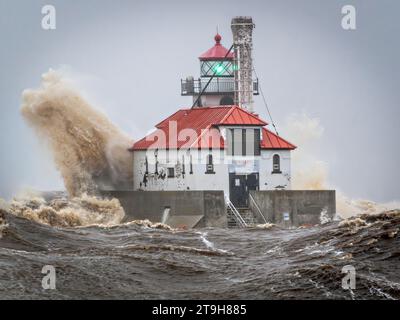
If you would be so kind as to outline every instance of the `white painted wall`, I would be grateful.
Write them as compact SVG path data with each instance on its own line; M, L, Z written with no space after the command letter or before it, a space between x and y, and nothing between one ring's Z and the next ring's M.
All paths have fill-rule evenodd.
M223 163L218 163L218 157L223 161L224 154L224 150L213 150L214 166L214 170L215 174L206 174L206 158L210 151L206 150L200 150L199 152L193 151L191 153L183 152L177 153L171 150L167 161L166 157L159 152L158 159L159 160L158 169L159 174L163 169L166 174L165 178L158 177L154 175L155 169L155 160L154 151L147 152L149 172L148 182L145 188L143 181L145 170L145 163L146 151L134 151L134 190L201 190L222 190L229 194L229 182L228 165ZM168 178L167 167L175 167L175 178ZM184 156L185 166L185 174L181 174L182 168L182 156ZM190 154L192 155L193 169L193 174L190 174Z
M291 190L291 177L290 150L261 150L260 173L260 190L274 190L280 186L284 186L286 190ZM273 169L273 155L278 154L280 157L280 169L282 173L278 174L272 173Z
M214 166L214 170L215 174L206 174L206 157L210 152L209 150L191 151L193 162L193 174L190 174L190 153L181 151L178 155L173 151L169 151L168 162L165 155L160 150L158 157L159 162L158 169L159 174L164 170L165 174L164 178L158 177L154 175L155 169L155 158L154 151L134 151L134 190L179 190L223 190L229 197L229 157L225 157L225 150L213 150ZM281 185L286 189L291 189L290 178L290 150L261 150L261 156L255 158L259 163L259 176L260 190L274 190ZM272 174L273 168L273 161L272 159L274 154L279 154L281 162L281 174ZM145 160L147 152L149 173L147 186L144 185L143 180L145 172ZM168 178L167 167L175 167L175 178ZM182 156L184 156L185 166L185 175L181 174L182 168Z
M233 100L233 94L227 94L225 95L203 95L201 98L201 102L203 107L216 106L220 106L220 102L223 97L226 96L230 96ZM198 96L194 96L193 99L193 103L196 101L197 97Z

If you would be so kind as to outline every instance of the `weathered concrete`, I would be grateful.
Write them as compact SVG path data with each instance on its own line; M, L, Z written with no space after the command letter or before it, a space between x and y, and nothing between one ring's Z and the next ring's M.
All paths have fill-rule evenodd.
M277 191L249 191L261 212L267 221L285 227L320 224L321 214L328 218L332 219L336 212L336 199L334 190L313 191L309 190L281 190ZM258 223L265 223L259 214L255 204L250 198L249 204L251 209L255 215ZM290 219L285 221L285 216Z
M227 227L227 221L226 210L223 191L103 191L102 195L108 197L115 197L120 201L125 211L125 222L140 219L147 219L153 222L164 222L175 227L179 226L196 227ZM191 223L195 225L187 225Z

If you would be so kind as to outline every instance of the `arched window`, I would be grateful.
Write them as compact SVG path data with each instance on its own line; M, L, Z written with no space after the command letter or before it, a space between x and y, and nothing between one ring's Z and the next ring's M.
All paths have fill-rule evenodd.
M273 157L273 169L272 173L281 173L280 166L280 156L277 154L276 153Z
M207 155L206 172L204 173L208 174L212 174L216 173L214 171L213 158L212 154L208 154L210 155Z
M228 96L223 96L221 99L219 104L222 105L233 105L234 103L234 101L232 97Z

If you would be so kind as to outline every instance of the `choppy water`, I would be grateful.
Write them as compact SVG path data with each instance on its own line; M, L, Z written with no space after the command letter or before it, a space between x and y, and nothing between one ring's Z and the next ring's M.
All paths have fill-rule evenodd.
M321 226L306 229L284 230L277 228L236 230L212 228L182 231L147 227L134 223L112 227L56 228L44 225L12 215L2 209L0 223L0 298L5 299L82 299L253 299L400 299L400 215L400 211L341 222L334 222ZM341 288L342 268L346 265L353 265L357 273L356 289L351 292ZM53 265L56 269L56 290L43 290L41 283L43 275L41 271L44 265Z

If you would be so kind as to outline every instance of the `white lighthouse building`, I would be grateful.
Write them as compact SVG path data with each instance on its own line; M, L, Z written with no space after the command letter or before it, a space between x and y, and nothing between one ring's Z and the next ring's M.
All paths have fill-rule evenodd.
M258 79L253 79L252 64L252 32L254 25L250 17L237 17L232 20L232 28L234 44L230 51L221 44L222 38L218 33L214 38L215 45L200 56L200 78L189 77L181 81L181 95L193 97L191 105L186 108L180 109L167 118L155 125L154 131L134 144L131 149L134 154L134 189L147 191L222 190L236 207L248 207L248 190L275 190L291 188L291 177L290 166L291 152L297 147L268 129L268 123L253 113L253 95L258 95Z

